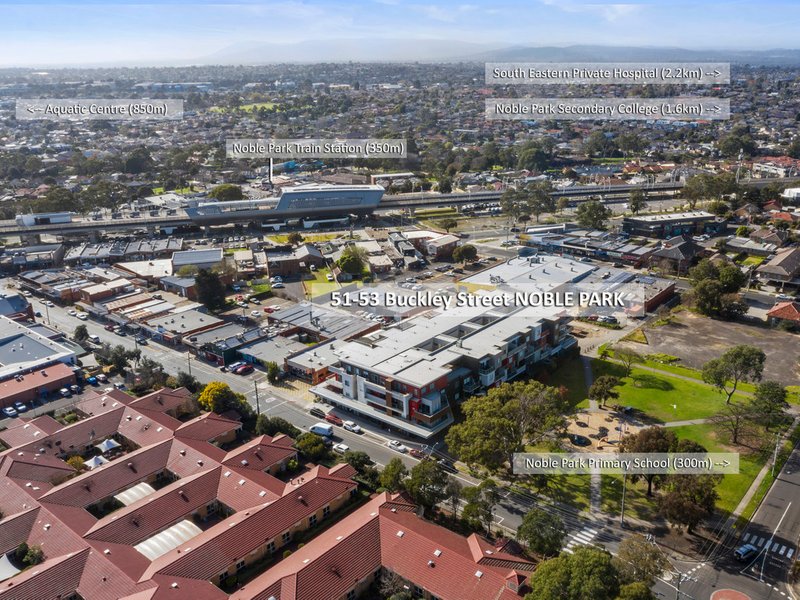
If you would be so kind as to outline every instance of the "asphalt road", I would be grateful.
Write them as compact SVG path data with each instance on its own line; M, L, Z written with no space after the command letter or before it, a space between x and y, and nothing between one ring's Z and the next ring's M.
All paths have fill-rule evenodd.
M793 597L787 583L788 572L797 552L797 544L800 533L800 450L795 448L748 526L739 536L732 531L710 554L706 563L680 563L676 565L679 571L691 577L681 583L682 598L693 598L697 600L709 600L717 590L730 589L744 593L754 600L775 600ZM751 543L758 548L758 552L742 562L736 560L733 555L734 550L745 543ZM659 582L654 589L663 597L674 599L676 576L669 583Z

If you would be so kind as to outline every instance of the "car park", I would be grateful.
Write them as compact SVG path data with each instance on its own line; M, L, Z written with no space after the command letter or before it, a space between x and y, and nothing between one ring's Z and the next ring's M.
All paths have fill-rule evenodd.
M337 443L332 446L332 450L337 453L342 455L349 451L351 449L346 444L342 443Z
M396 440L389 440L387 444L390 448L398 452L403 453L408 453L408 448L400 442Z
M363 431L359 425L354 422L350 420L345 420L342 424L345 430L358 434L362 433Z
M17 411L13 407L9 406L7 407L2 408L2 412L4 416L11 418L15 417L18 415Z

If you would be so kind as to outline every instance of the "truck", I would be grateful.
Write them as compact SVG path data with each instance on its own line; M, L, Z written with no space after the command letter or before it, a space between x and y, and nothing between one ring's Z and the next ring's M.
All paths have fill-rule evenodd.
M58 212L56 213L35 213L20 215L16 215L16 222L18 226L27 227L41 225L58 224L71 223L76 213L68 212Z

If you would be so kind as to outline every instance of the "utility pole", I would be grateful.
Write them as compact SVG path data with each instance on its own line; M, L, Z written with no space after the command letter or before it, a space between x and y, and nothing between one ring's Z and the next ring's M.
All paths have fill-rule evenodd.
M258 382L254 380L254 387L256 403L257 412L257 416L261 415L260 414L260 405L258 389Z
M779 447L781 436L779 432L776 432L776 442L774 450L772 469L772 475L774 479L775 473L777 463L777 459Z
M627 473L623 473L623 486L621 504L620 523L620 527L624 527L624 518L625 502L627 479Z
M191 364L190 359L191 361L191 354L188 350L187 353L187 359L188 375L190 376L192 375L191 368Z

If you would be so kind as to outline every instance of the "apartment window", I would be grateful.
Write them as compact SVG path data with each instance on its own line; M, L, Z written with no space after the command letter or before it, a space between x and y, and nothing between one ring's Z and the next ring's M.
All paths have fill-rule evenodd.
M356 496L358 490L356 489L358 488L354 488L350 490L350 497L352 498Z
M317 515L314 514L309 517L309 525L310 527L314 527L317 523Z
M245 560L243 559L236 563L236 567L237 573L245 568Z
M287 531L282 534L282 541L284 544L288 543L291 539L291 531Z
M270 541L267 545L266 547L266 551L272 555L275 551L275 543L274 541Z
M330 514L330 508L329 506L325 506L322 513L323 519L327 518Z
M356 593L355 589L351 590L350 590L347 595L347 600L355 600L356 598Z
M415 597L419 597L423 595L423 589L418 586L414 586L414 593Z

